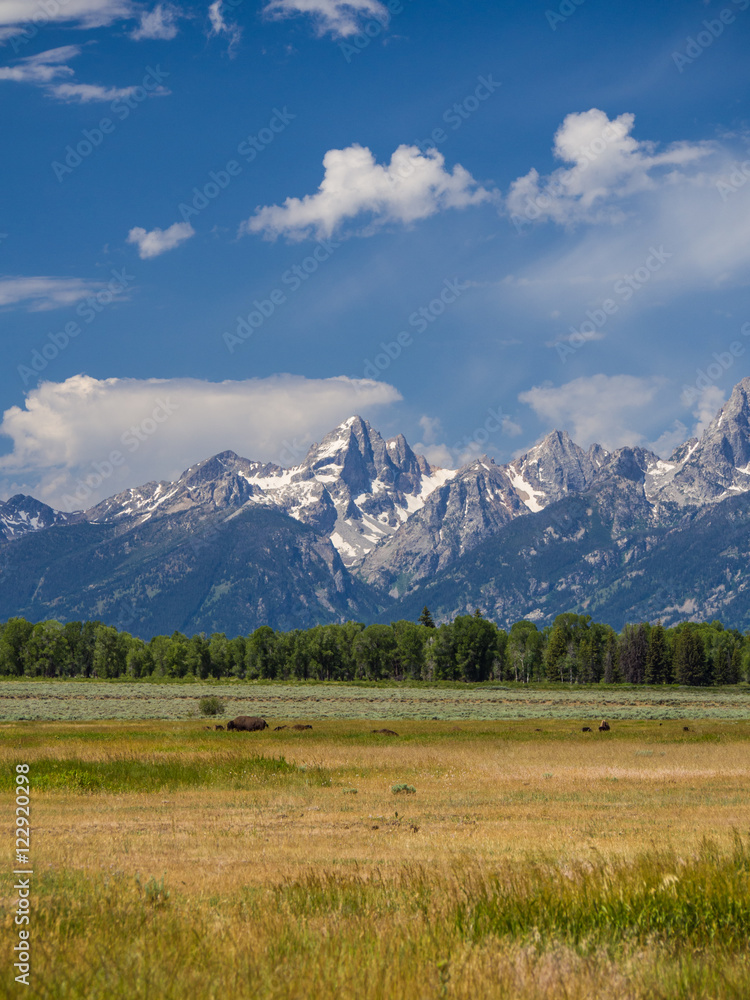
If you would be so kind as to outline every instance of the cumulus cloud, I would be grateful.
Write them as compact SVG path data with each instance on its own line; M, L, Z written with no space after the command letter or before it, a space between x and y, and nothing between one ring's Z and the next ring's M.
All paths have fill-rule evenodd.
M633 138L633 116L626 113L610 121L604 113L594 110L566 117L555 138L555 152L569 164L542 178L535 169L513 183L504 207L522 234L540 223L554 223L569 230L563 239L554 239L521 271L502 280L508 293L547 313L551 307L562 312L564 327L586 320L586 309L598 309L607 297L631 313L695 289L717 289L746 284L750 257L750 243L745 236L750 226L750 187L745 151L724 141L677 143L662 150L657 144ZM665 260L644 282L632 279L655 252ZM624 291L624 281L633 291Z
M644 434L637 429L647 409L666 380L658 376L646 377L599 374L587 377L580 377L560 386L548 384L537 386L519 394L519 400L530 405L540 419L553 428L568 430L574 440L584 448L597 441L609 450L628 445L637 445L644 441Z
M659 152L656 143L636 140L631 134L635 120L634 114L625 113L612 120L602 111L594 108L586 112L568 114L554 136L554 156L571 166L561 167L543 178L534 167L511 185L505 204L511 216L529 220L549 220L562 224L581 222L621 221L624 216L622 202L632 195L674 183L685 177L684 170L714 151L714 144L678 142Z
M149 232L140 227L134 227L129 231L127 242L138 245L140 259L152 258L175 248L188 239L195 235L195 231L188 222L174 224L165 230L157 228Z
M180 11L170 4L158 4L150 11L141 13L139 26L131 32L130 37L134 40L154 39L159 40L170 40L177 36L178 30L177 21L180 15Z
M216 36L226 36L228 43L228 50L230 55L232 55L241 38L241 30L235 22L229 21L225 18L224 4L224 0L215 0L210 5L208 11L210 26L209 37Z
M107 26L120 19L131 19L134 15L135 5L129 0L59 0L43 4L36 0L4 0L0 5L0 40L22 34L26 25L36 26L48 24L71 24L77 27L87 29Z
M368 148L356 144L344 149L328 150L323 160L324 176L317 193L300 198L287 198L283 205L261 207L241 228L241 232L261 233L272 240L282 234L292 240L330 236L347 222L361 216L369 216L369 223L364 233L368 235L388 223L408 224L450 208L463 208L485 202L491 197L462 166L456 165L452 172L445 169L445 159L435 148L422 153L416 146L402 145L393 153L389 165L378 164Z
M33 312L68 306L92 295L104 287L104 283L75 278L40 276L8 276L0 278L0 307L21 307Z
M121 490L150 481L173 480L189 466L222 450L232 450L246 458L286 465L301 460L311 440L321 440L326 433L356 411L366 416L401 398L396 389L382 382L346 378L312 379L284 374L262 379L213 383L195 379L96 379L80 374L60 383L45 382L27 394L24 407L14 406L4 412L0 432L12 440L12 452L0 458L0 481L4 497L22 491L63 510L72 508L63 498L86 494L85 508ZM113 451L124 459L119 465L111 461Z
M378 0L272 0L264 7L264 12L270 17L276 19L288 18L300 15L309 15L313 20L318 35L329 34L336 38L346 38L361 32L364 24L369 20L374 20L384 25L388 25L389 17L388 8Z

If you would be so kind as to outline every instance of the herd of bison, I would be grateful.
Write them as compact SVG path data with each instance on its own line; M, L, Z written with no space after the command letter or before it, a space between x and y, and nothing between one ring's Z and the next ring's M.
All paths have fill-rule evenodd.
M232 731L261 731L268 728L268 724L263 718L242 715L230 720L227 724L226 729ZM312 725L299 723L290 726L282 725L274 727L274 731L280 731L288 728L294 731L312 730ZM375 734L398 736L396 732L386 728L371 730ZM597 727L600 732L610 731L610 727L606 719ZM591 727L583 726L581 732L592 732ZM224 730L224 725L216 725L214 730ZM211 729L207 725L205 729Z

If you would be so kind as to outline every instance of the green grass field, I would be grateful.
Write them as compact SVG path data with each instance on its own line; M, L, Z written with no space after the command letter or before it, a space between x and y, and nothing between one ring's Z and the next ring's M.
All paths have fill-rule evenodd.
M750 719L750 685L717 688L651 687L622 685L572 686L560 684L529 686L506 683L471 685L452 683L371 684L317 683L169 683L102 681L1 680L0 685L0 720L186 719L197 715L199 699L214 693L226 701L226 718L239 714L258 714L270 720L305 719L414 719L485 720L546 718L569 719L594 718L633 719Z

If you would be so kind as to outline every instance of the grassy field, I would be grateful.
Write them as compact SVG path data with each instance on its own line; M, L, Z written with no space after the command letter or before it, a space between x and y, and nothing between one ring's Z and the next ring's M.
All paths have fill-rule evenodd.
M750 685L717 688L653 687L622 685L571 686L562 684L526 685L510 683L465 684L444 682L440 683L313 683L228 682L224 683L89 681L0 680L0 720L42 720L83 721L95 719L185 719L197 715L199 699L215 693L226 701L228 718L238 714L259 714L270 720L304 719L310 721L328 719L418 719L483 720L552 718L571 719L605 717L619 719L750 719Z
M488 721L394 720L395 736L373 734L377 724L359 719L314 721L312 730L247 733L206 731L202 720L64 723L7 722L0 724L0 794L9 798L16 762L30 763L34 872L32 907L32 996L71 1000L224 998L383 1000L406 998L583 998L607 994L630 1000L750 997L748 942L750 931L750 721L622 720L608 733L581 733L584 718ZM6 878L0 906L7 939L12 936L13 896ZM22 989L3 972L0 996L17 997Z

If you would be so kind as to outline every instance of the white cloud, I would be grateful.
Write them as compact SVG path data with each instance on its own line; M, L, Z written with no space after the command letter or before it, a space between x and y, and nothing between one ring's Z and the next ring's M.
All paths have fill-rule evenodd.
M599 309L608 297L630 314L695 289L717 289L746 284L750 258L750 183L741 167L747 152L718 142L676 143L661 152L654 143L635 140L631 134L633 115L622 115L610 121L604 113L594 109L583 114L567 116L556 136L557 153L573 164L541 178L535 169L514 183L504 205L521 231L537 223L551 221L574 231L547 242L547 248L518 273L502 280L509 293L547 314L552 307L564 315L563 325L579 327L586 318L586 309ZM631 278L652 256L654 249L667 251L664 264L654 271L644 284ZM619 290L630 283L635 293Z
M134 40L154 39L163 40L170 40L177 36L178 30L177 21L180 15L180 11L170 4L163 4L159 3L149 12L142 12L140 16L140 24L129 36Z
M462 208L487 201L491 197L462 166L456 165L451 172L445 169L445 158L434 148L423 153L415 146L402 145L394 152L388 165L377 164L370 149L355 144L344 149L329 150L323 159L324 177L316 194L298 198L287 198L283 205L261 207L241 228L241 232L262 233L271 240L282 234L293 240L330 236L346 222L364 214L370 217L365 235L386 224L395 222L408 224L449 208Z
M241 29L233 22L227 21L224 15L224 0L215 0L210 5L208 11L210 26L209 37L216 36L227 35L229 46L229 54L232 55L241 38Z
M653 442L647 442L645 446L656 454L665 459L669 458L676 448L684 443L690 437L687 426L682 421L675 419L670 429L666 430Z
M25 25L40 26L47 24L73 23L77 28L92 28L107 26L121 19L128 19L134 16L134 4L129 0L51 0L43 4L38 0L3 0L0 4L0 40L22 33Z
M510 214L526 220L550 220L562 224L581 222L621 221L624 216L621 201L632 195L674 183L685 177L682 168L691 166L714 151L714 144L679 142L658 153L656 143L635 140L631 135L635 119L633 114L625 113L610 121L603 111L594 108L586 112L568 114L554 136L554 156L572 166L558 168L546 177L541 177L535 168L513 182L505 204Z
M0 80L31 83L43 85L65 76L71 76L74 72L66 63L80 54L81 50L80 46L74 45L68 45L45 51L19 60L16 66L8 67L0 67Z
M29 311L41 311L71 305L95 293L104 286L104 282L87 281L83 279L42 276L8 276L0 278L0 307L22 306Z
M598 374L587 377L580 377L560 386L548 384L537 386L519 394L519 399L531 406L539 418L552 428L568 430L574 440L584 448L597 441L607 449L640 444L645 437L637 428L649 406L666 380L660 377L640 377L625 375L610 376Z
M360 33L366 20L374 20L384 25L388 25L389 17L388 7L377 0L271 0L263 10L267 15L276 19L293 17L299 15L307 15L312 16L318 35L329 34L337 38L345 38Z
M77 44L57 48L18 60L16 66L0 67L0 80L33 84L43 87L50 96L69 103L109 102L126 98L138 91L138 86L110 87L96 84L55 82L61 78L74 76L74 70L66 64L72 59L80 55L82 50ZM164 96L170 93L166 88L159 86L150 90L149 96Z
M155 480L173 480L189 466L222 450L232 450L249 459L287 464L289 452L297 450L300 461L307 447L296 449L295 443L321 439L326 433L356 411L365 416L400 399L398 391L382 382L346 378L312 379L284 374L262 379L214 383L193 379L96 379L80 374L60 383L45 382L28 393L23 407L14 406L5 411L0 432L12 439L13 452L0 458L0 482L5 496L22 491L56 507L70 509L63 500L89 479L84 507L126 488ZM113 450L123 457L122 465L110 461ZM152 416L158 406L158 421Z
M724 391L716 385L709 385L699 391L691 389L682 392L682 402L687 406L692 405L692 414L697 421L691 434L695 437L700 437L717 414L726 401Z
M152 258L175 248L188 239L195 235L195 231L188 222L174 224L165 230L157 228L149 232L140 227L135 227L130 230L127 242L138 245L140 259Z

